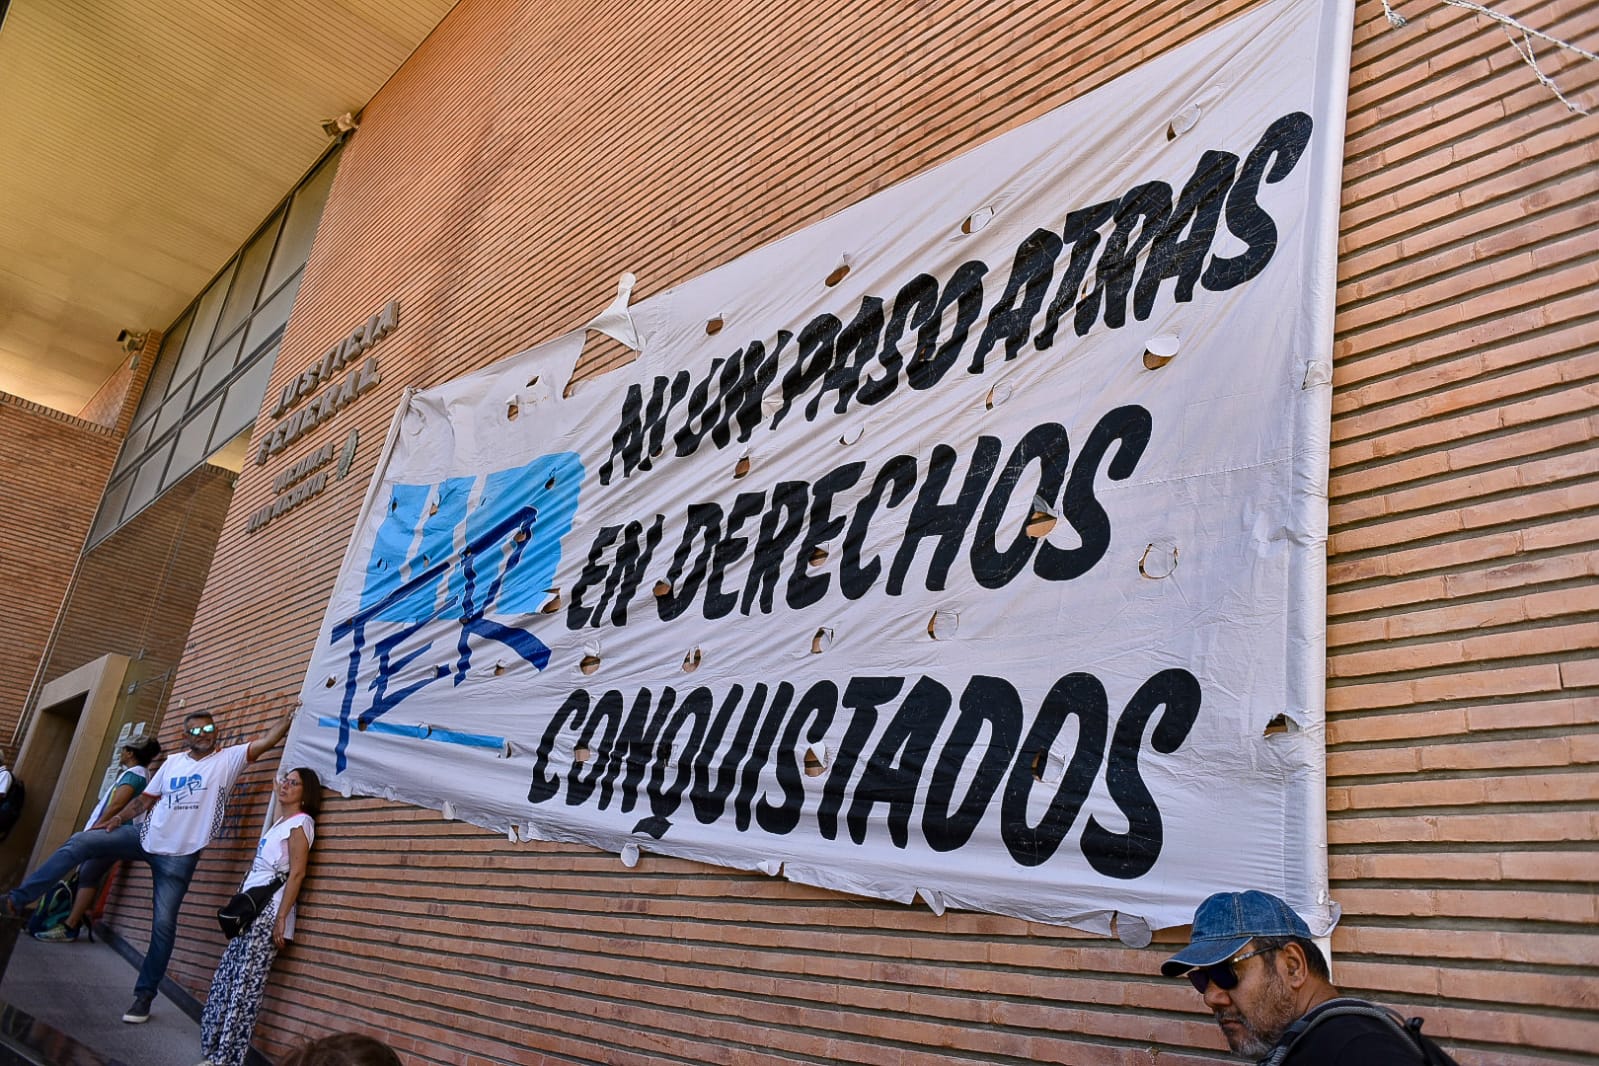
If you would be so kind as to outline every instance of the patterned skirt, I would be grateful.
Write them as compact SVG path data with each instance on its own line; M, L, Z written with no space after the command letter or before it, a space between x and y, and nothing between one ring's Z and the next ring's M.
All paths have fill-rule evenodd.
M202 1052L214 1066L242 1066L248 1052L256 1020L261 1006L268 974L277 951L272 939L277 904L274 898L262 911L244 934L230 941L218 965L201 1020Z

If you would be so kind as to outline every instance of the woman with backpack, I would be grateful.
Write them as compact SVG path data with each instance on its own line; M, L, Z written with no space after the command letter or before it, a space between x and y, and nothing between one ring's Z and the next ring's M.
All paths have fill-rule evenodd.
M161 753L160 743L153 737L142 735L123 746L119 754L121 773L103 793L85 825L85 830L109 827L109 822L134 798L144 791L150 776L150 765ZM84 920L107 874L117 861L113 859L91 859L81 864L77 872L77 884L70 912L63 921L36 930L32 933L40 942L74 942L82 930L89 940L93 939L92 924ZM49 909L47 900L56 894L53 888L46 901L41 903L38 914L42 917Z
M277 790L277 819L261 838L254 861L242 885L242 893L278 886L249 925L232 937L217 968L201 1019L202 1066L242 1066L249 1050L253 1030L262 1001L268 973L276 955L294 935L294 908L306 870L310 848L315 835L314 818L320 813L322 790L318 777L311 769L300 767L279 775Z

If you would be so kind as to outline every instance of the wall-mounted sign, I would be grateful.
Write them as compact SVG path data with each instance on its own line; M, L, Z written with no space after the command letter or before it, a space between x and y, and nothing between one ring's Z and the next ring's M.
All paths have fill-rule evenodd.
M315 399L263 436L258 446L256 464L260 465L381 382L376 356L368 356L358 368L349 370L340 381L338 375L398 325L399 300L391 300L328 350L323 357L307 366L300 375L285 385L270 414L273 419L281 419L309 396L316 394Z
M340 447L331 442L306 455L275 478L273 485L277 498L255 511L248 521L247 532L253 534L284 514L325 490L330 480L339 480L347 475L358 445L358 430L352 429ZM326 469L336 456L339 462L333 470Z

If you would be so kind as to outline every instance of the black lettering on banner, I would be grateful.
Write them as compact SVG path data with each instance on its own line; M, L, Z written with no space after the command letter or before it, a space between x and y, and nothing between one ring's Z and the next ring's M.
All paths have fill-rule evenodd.
M629 522L625 528L599 600L593 608L593 624L597 627L603 623L607 609L611 608L609 619L613 626L625 627L627 605L643 581L661 537L664 516L658 514L647 528L637 521ZM573 602L569 612L568 628L573 628L571 618L579 609L580 587L574 587ZM586 566L582 575L587 576L590 568ZM593 563L592 553L588 564Z
M787 835L798 825L805 801L804 770L799 753L802 732L808 744L820 743L831 725L837 709L839 695L837 685L828 679L814 683L801 698L788 718L775 754L775 776L784 798L780 804L773 804L764 797L756 804L756 820L763 831L776 835Z
M891 567L886 590L891 595L899 595L911 564L922 541L932 537L937 543L928 568L925 587L936 592L945 588L949 569L958 555L966 530L971 524L999 457L1000 443L996 437L982 436L976 442L968 470L955 500L946 504L940 500L958 456L954 449L942 444L933 449L927 476L912 508L906 533Z
M857 396L861 403L869 406L881 402L897 390L904 359L899 347L907 329L919 331L930 320L937 308L939 288L937 279L927 273L917 275L903 286L895 297L877 359L885 371L882 377L868 377L859 387Z
M547 773L549 756L554 749L557 737L569 720L575 718L580 722L588 710L590 697L586 690L577 689L567 695L548 723L536 750L528 799L531 804L542 803L556 796L560 790L560 777Z
M807 421L815 421L822 402L829 392L837 394L834 413L841 415L846 413L859 384L865 365L876 356L879 338L884 328L883 301L877 297L869 296L864 298L856 317L841 329L837 336L832 364L820 388L808 403L805 414Z
M1156 238L1134 294L1134 317L1140 321L1149 319L1161 284L1167 278L1177 278L1173 296L1176 303L1190 302L1218 228L1225 196L1235 177L1239 157L1227 152L1207 151L1200 159L1193 174L1179 195L1177 204L1168 221Z
M1163 846L1163 825L1160 812L1137 767L1145 728L1157 708L1165 708L1151 738L1151 748L1163 754L1174 754L1186 739L1197 718L1202 695L1197 679L1186 670L1174 668L1160 671L1143 684L1127 706L1117 724L1111 746L1106 769L1107 789L1129 823L1127 833L1109 832L1094 816L1089 817L1080 846L1090 865L1104 876L1127 880L1139 878L1153 868Z
M1212 291L1227 291L1257 276L1272 258L1277 244L1277 227L1271 216L1259 205L1257 197L1262 180L1269 184L1280 182L1290 174L1309 143L1314 123L1309 115L1298 112L1281 117L1271 124L1246 159L1241 172L1226 198L1225 216L1228 230L1249 247L1235 258L1213 257L1202 278L1203 287Z
M827 573L809 574L811 553L836 536L844 527L846 518L831 514L831 505L836 494L855 485L865 467L864 462L854 462L834 469L816 481L813 487L809 522L805 537L800 541L794 557L792 573L788 583L786 601L788 608L797 610L819 601L825 594L830 578Z
M1049 860L1064 840L1089 794L1104 757L1108 723L1108 701L1102 684L1088 673L1072 673L1058 680L1047 696L1011 768L1002 800L1001 837L1011 857L1023 867L1035 867ZM1050 749L1070 716L1077 719L1077 734L1074 752L1040 822L1036 826L1029 824L1028 801L1037 778L1043 778Z
M891 508L898 506L910 493L917 479L916 464L913 456L901 455L890 459L879 471L866 495L858 504L843 543L839 569L840 589L848 599L855 600L866 594L874 585L881 570L881 561L875 556L868 562L861 562L861 554L872 519L884 502Z
M941 380L958 359L973 324L981 317L983 290L982 280L988 270L987 265L979 260L970 260L959 266L943 289L933 313L921 329L915 353L907 368L907 380L913 389L921 391L931 388ZM936 344L945 313L952 305L956 307L956 318L949 336L941 346Z
M692 780L695 760L701 749L708 724L713 700L709 688L701 686L689 692L659 734L649 776L648 792L650 815L634 827L634 833L644 833L659 840L671 828L671 819L681 802L682 794ZM666 784L665 778L674 761L676 773L670 786ZM686 742L681 736L684 726L693 721Z
M739 592L723 592L722 582L728 568L743 556L749 538L736 535L744 522L762 511L766 498L764 492L745 492L737 495L727 514L723 534L712 551L712 562L704 596L703 613L707 619L719 618L731 613L738 604Z
M927 792L922 821L923 836L934 852L956 851L970 840L1020 747L1023 712L1020 698L1013 685L1001 678L974 675L961 696L961 711L940 754ZM954 793L961 772L973 751L979 752L979 763L965 794L953 811ZM980 748L977 743L986 729L986 739Z
M1127 405L1109 412L1096 423L1073 466L1062 501L1062 514L1081 537L1081 546L1064 550L1041 540L1034 562L1034 573L1048 580L1071 580L1085 573L1101 559L1109 546L1111 530L1109 518L1094 493L1096 475L1111 445L1118 444L1117 450L1106 471L1111 480L1124 480L1132 474L1151 437L1152 419L1147 409L1137 405Z
M1099 228L1105 225L1115 214L1118 201L1109 201L1069 212L1063 231L1063 243L1071 246L1072 251L1067 268L1046 313L1043 327L1035 338L1035 347L1042 351L1052 346L1062 317L1075 305L1092 260L1100 242Z
M789 682L783 682L778 685L771 705L761 723L752 749L741 770L739 790L735 800L735 825L739 832L747 831L750 825L752 801L759 786L760 773L770 758L773 745L788 715L795 689Z
M573 587L567 611L566 626L573 630L584 628L592 621L597 627L600 623L595 610L582 604L584 594L604 580L607 574L607 568L602 561L606 552L615 542L622 531L622 526L604 526L597 532L586 561Z
M779 331L774 347L769 353L761 341L752 341L740 352L731 357L723 367L720 384L723 396L720 405L721 416L710 431L716 448L724 448L733 440L732 425L736 421L738 428L737 441L746 443L763 419L761 407L763 394L776 378L781 352L793 335L787 331Z
M655 757L657 741L676 703L676 690L663 685L659 701L652 700L650 689L640 688L620 731L616 748L612 750L603 783L605 795L609 795L617 775L624 769L620 810L626 814L634 809L638 796L638 788Z
M823 313L814 318L800 331L798 356L783 378L781 404L771 419L768 429L775 430L783 422L794 405L812 388L825 379L833 360L835 345L841 326L839 319L833 315ZM807 421L814 420L814 408L807 416Z
M680 457L692 455L698 448L701 442L717 426L725 421L722 409L723 391L718 387L727 361L721 358L714 358L706 375L692 388L682 421L673 439L675 454Z
M740 608L742 614L749 615L753 606L757 606L762 614L773 612L776 586L787 559L790 546L803 528L809 485L802 481L780 482L773 491L770 505L762 518Z
M1172 189L1166 182L1153 181L1133 188L1122 198L1115 215L1115 224L1096 269L1097 284L1077 307L1073 328L1078 336L1086 336L1099 315L1101 296L1104 302L1103 318L1107 327L1115 329L1125 325L1126 305L1139 255L1165 224L1172 208Z
M579 763L576 759L568 776L567 791L567 805L580 805L588 800L596 785L606 777L607 760L595 756L596 751L607 752L614 751L623 718L624 702L620 691L607 690L584 720L574 749L589 752L587 763ZM610 786L607 780L599 805L603 809L609 806L610 799ZM572 724L575 728L580 723L575 719ZM594 742L599 735L599 744Z
M1005 361L1014 359L1026 341L1033 319L1041 308L1053 277L1054 265L1063 247L1062 237L1044 229L1037 229L1018 247L1010 278L1001 297L992 310L968 370L972 374L983 373L987 353L1002 339L1005 344Z
M609 484L614 476L616 459L621 458L621 477L625 479L635 471L651 469L651 458L662 450L666 432L666 421L671 411L687 393L691 380L688 370L681 370L671 379L659 376L654 379L651 396L646 409L641 386L637 384L630 385L626 394L617 428L613 435L611 452L599 472L600 484Z
M1025 524L1019 525L1008 546L1002 550L995 550L1001 523L1024 469L1036 460L1041 466L1036 496L1049 502L1060 494L1070 463L1070 444L1065 428L1057 423L1045 423L1032 428L1015 447L991 489L973 535L970 558L974 578L983 588L1000 589L1025 569L1039 540L1026 532Z
M855 788L847 820L851 838L857 845L865 842L873 807L880 802L889 806L886 821L892 843L901 850L907 847L909 826L924 765L951 706L951 698L947 688L924 676L916 683L879 739Z
M880 708L899 694L905 683L904 677L868 677L852 677L844 690L843 703L849 714L845 735L832 761L816 816L819 831L826 840L836 840L839 814L862 749L875 728Z
M688 506L684 532L668 572L667 581L669 588L656 598L658 616L665 622L676 618L691 606L708 571L711 557L720 538L722 511L716 503L695 503ZM694 555L695 540L701 541L698 553ZM688 560L694 554L692 566Z
M740 717L733 741L717 762L715 783L711 779L711 759L719 751L728 724L742 703L743 686L735 683L730 689L708 731L699 756L695 761L693 785L689 794L696 819L703 824L712 824L720 818L738 777L737 770L748 751L768 693L767 685L757 683L751 692L749 703Z

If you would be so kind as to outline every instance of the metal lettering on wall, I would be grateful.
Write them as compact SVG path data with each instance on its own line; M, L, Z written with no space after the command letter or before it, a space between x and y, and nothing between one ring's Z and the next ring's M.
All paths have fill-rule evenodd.
M351 333L329 348L323 357L309 365L283 388L271 412L273 419L281 419L309 396L316 394L315 399L264 435L258 445L256 464L260 465L381 382L376 356L368 356L360 366L350 370L339 381L336 376L398 325L399 300L391 300Z
M306 455L274 479L273 488L278 498L255 511L248 521L247 532L253 534L284 514L325 490L330 481L340 480L348 474L358 445L358 430L352 429L339 449L331 442ZM331 471L326 468L336 457L338 465Z

